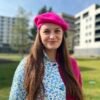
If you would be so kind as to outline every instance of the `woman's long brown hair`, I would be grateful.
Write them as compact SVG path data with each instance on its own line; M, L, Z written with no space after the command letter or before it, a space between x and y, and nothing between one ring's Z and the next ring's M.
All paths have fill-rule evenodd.
M44 87L42 82L44 74L44 71L45 67L43 63L43 45L42 45L39 33L37 33L35 41L30 51L29 56L28 56L26 65L25 70L25 87L27 92L27 96L26 99L29 100L36 100L39 96L41 99L39 100L43 100L44 93L45 91L44 92ZM61 55L60 57L59 55L59 61L62 67L65 72L65 76L67 80L66 89L68 91L68 95L69 94L75 98L77 98L73 100L83 100L83 96L81 87L80 86L80 85L77 80L76 80L71 68L70 60L66 45L65 37L64 35L63 40L61 46L58 48L57 53Z

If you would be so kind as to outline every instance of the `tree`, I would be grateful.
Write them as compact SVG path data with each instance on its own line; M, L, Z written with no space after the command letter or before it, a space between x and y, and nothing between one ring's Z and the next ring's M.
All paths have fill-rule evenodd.
M12 49L17 51L22 54L23 54L28 46L28 35L29 29L28 31L29 25L29 17L27 12L26 14L26 12L23 8L19 7L17 16L15 18L15 23L13 27L12 33L11 44Z
M52 7L50 7L48 11L48 12L52 12Z
M42 14L43 13L48 12L47 8L48 7L44 6L39 10L38 14Z
M30 38L32 40L34 40L37 32L37 29L35 25L30 29L31 33ZM39 10L38 14L41 14L47 12L51 12L52 10L51 6L48 10L46 6L44 6Z

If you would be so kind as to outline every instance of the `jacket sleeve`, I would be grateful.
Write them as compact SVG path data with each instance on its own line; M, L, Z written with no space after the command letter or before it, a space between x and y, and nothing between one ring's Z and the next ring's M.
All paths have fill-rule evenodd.
M10 93L9 100L25 100L26 94L26 92L24 86L24 73L25 59L27 58L24 58L20 63L17 68L14 75L12 84Z
M72 57L71 59L72 69L73 72L77 81L78 81L82 88L82 78L81 74L80 69L77 62L75 58Z

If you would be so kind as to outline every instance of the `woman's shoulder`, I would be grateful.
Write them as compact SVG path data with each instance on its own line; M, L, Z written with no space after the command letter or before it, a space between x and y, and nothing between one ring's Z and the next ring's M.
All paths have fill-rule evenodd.
M27 59L27 57L23 57L19 63L17 67L17 70L24 69Z
M23 58L19 63L15 71L14 77L15 76L16 77L21 76L19 77L23 77L25 70L25 66L27 59L27 57L23 57Z

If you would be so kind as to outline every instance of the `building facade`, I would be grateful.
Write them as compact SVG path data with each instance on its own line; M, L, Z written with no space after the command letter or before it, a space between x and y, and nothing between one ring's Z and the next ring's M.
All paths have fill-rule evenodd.
M5 50L3 49L7 50L5 49L9 48L9 44L11 43L11 38L13 25L15 24L15 18L12 17L0 16L0 51L1 49Z
M67 42L67 46L71 54L72 53L73 53L74 44L74 40L75 28L75 20L74 16L68 14L62 13L61 15L64 19L65 21L69 23L69 28L66 35Z
M74 52L76 56L100 56L100 5L94 4L92 5L86 9L75 15L75 24L76 28L75 28L76 30L74 38Z

